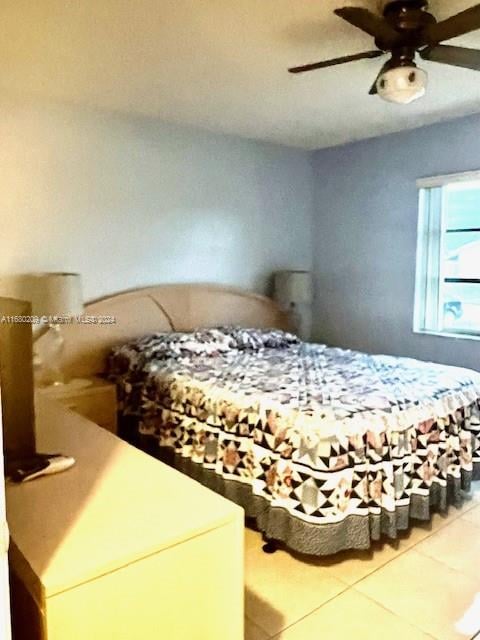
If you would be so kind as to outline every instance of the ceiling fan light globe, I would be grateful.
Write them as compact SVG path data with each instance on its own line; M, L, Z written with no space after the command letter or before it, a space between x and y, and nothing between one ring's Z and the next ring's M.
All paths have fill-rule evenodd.
M377 81L376 86L378 94L383 100L398 104L409 104L425 95L428 79L427 73L422 69L415 66L401 66L386 71L380 75Z

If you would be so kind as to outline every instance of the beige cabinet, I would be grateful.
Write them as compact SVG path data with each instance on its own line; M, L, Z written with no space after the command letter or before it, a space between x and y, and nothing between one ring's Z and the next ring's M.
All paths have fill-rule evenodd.
M60 402L70 409L76 412L102 427L113 433L117 433L117 401L115 385L100 378L95 377L85 380L74 380L70 383L63 385L40 388L39 393L49 398Z
M32 640L202 640L243 640L243 511L199 484L137 450L80 416L54 403L39 397L38 418L38 449L61 451L76 458L78 464L67 472L22 485L8 485L7 490L7 510L12 538L10 559L13 573L14 637Z

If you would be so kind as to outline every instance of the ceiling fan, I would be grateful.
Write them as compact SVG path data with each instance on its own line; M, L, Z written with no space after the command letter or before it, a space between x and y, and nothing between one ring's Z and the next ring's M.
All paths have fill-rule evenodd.
M373 95L377 94L387 101L403 104L407 104L423 96L427 85L427 73L416 66L415 60L417 52L422 59L480 71L480 50L440 44L444 41L480 29L480 4L440 22L428 11L428 0L384 0L381 2L383 17L364 8L350 7L335 9L335 14L373 37L378 49L358 54L341 57L288 69L292 73L300 73L346 63L362 59L377 58L388 52L391 56L381 69L369 93Z

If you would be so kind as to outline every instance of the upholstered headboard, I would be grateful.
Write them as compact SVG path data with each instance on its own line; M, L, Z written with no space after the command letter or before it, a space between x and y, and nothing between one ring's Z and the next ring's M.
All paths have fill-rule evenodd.
M62 327L65 340L64 371L71 376L88 376L103 373L106 355L113 346L155 331L187 331L199 327L205 327L223 324L232 324L262 328L269 327L289 329L288 316L280 310L271 299L242 290L212 285L162 285L119 293L90 303L86 306L85 315L94 318L114 316L115 324L73 324ZM45 350L48 339L48 335L39 340L40 351Z

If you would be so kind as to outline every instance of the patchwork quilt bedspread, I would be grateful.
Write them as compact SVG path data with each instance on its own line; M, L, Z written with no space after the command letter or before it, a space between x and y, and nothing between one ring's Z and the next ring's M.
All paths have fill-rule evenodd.
M110 377L118 384L121 413L136 417L141 432L155 437L160 445L174 448L179 467L242 505L266 536L280 540L298 551L320 555L333 553L346 548L366 548L383 534L392 537L410 526L410 519L429 519L432 508L445 509L450 502L459 502L474 477L480 476L480 375L469 370L381 355L372 355L315 344L301 343L281 348L240 349L229 346L213 352L180 354L176 357L153 356L150 341L115 348L110 360Z

